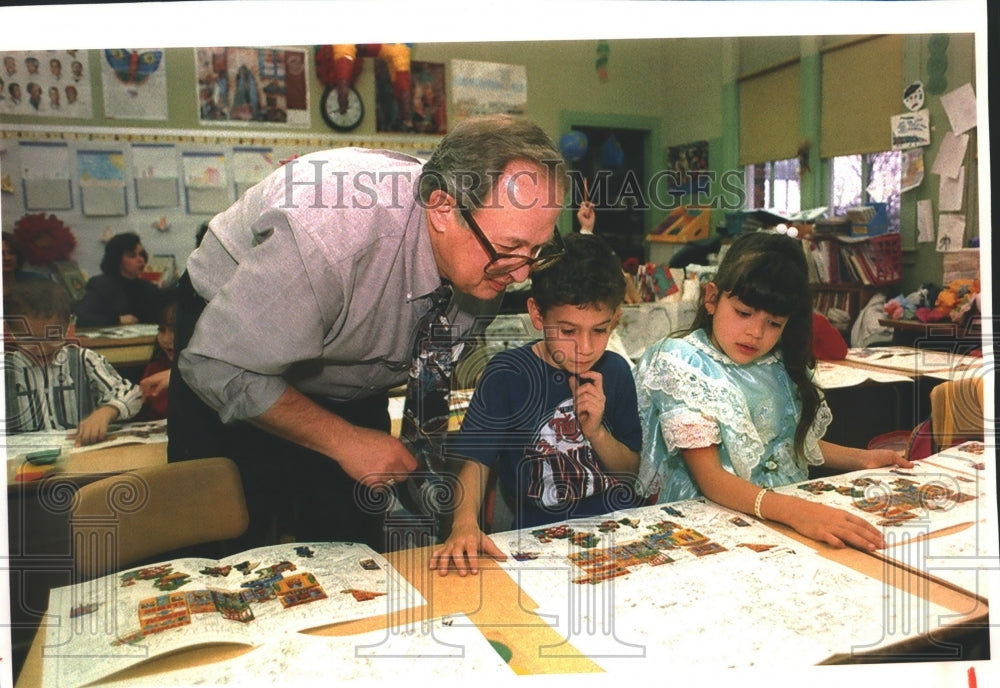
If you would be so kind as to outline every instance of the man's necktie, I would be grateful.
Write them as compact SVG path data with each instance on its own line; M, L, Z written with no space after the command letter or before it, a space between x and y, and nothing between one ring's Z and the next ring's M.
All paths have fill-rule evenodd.
M447 318L447 309L452 293L452 286L445 284L431 294L432 306L419 322L405 398L400 438L416 458L418 466L396 493L402 504L410 513L421 515L438 515L449 506L450 499L445 496L451 491L440 484L445 463L444 448L450 413L450 394L452 373L462 348L454 339L451 326Z

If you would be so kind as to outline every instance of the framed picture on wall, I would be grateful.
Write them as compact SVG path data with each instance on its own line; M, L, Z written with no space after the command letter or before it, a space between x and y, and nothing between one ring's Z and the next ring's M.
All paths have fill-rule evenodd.
M398 132L443 135L447 132L446 113L447 106L444 64L418 61L411 62L409 99L404 100L396 98L388 66L381 60L375 60L376 82L376 126L378 132Z
M708 175L696 173L708 170L709 144L707 140L703 140L669 147L667 153L667 161L668 169L672 172L671 181L671 191L693 194L697 192L707 193L709 185Z

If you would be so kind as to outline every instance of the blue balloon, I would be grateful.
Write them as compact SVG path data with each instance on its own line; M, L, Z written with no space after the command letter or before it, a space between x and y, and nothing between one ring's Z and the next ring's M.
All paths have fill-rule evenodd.
M580 159L586 154L588 147L588 142L586 137L582 132L576 131L571 131L561 136L559 143L560 150L567 161L575 161Z

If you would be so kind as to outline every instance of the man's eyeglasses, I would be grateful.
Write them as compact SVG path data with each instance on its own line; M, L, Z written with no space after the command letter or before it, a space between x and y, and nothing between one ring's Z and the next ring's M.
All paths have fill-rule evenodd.
M533 273L542 270L557 262L565 254L566 248L558 229L554 228L552 241L542 246L532 255L501 253L497 251L473 218L471 211L462 207L460 211L463 218L490 257L489 261L484 267L484 274L488 277L497 277L508 274L527 265Z

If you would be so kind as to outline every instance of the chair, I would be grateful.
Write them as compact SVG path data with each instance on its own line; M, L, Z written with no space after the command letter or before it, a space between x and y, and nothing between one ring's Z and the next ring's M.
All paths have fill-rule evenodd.
M140 469L104 478L81 487L75 495L71 519L74 563L77 574L85 580L125 568L134 563L186 547L236 538L247 530L249 518L238 468L231 459L218 457L193 460Z
M884 448L900 451L910 460L919 460L966 441L984 439L984 424L983 377L948 380L937 384L930 392L931 416L911 430L893 431L875 437L868 444L869 449Z
M978 376L945 381L935 386L930 392L931 420L934 442L940 450L968 440L984 440L984 423L983 378Z

